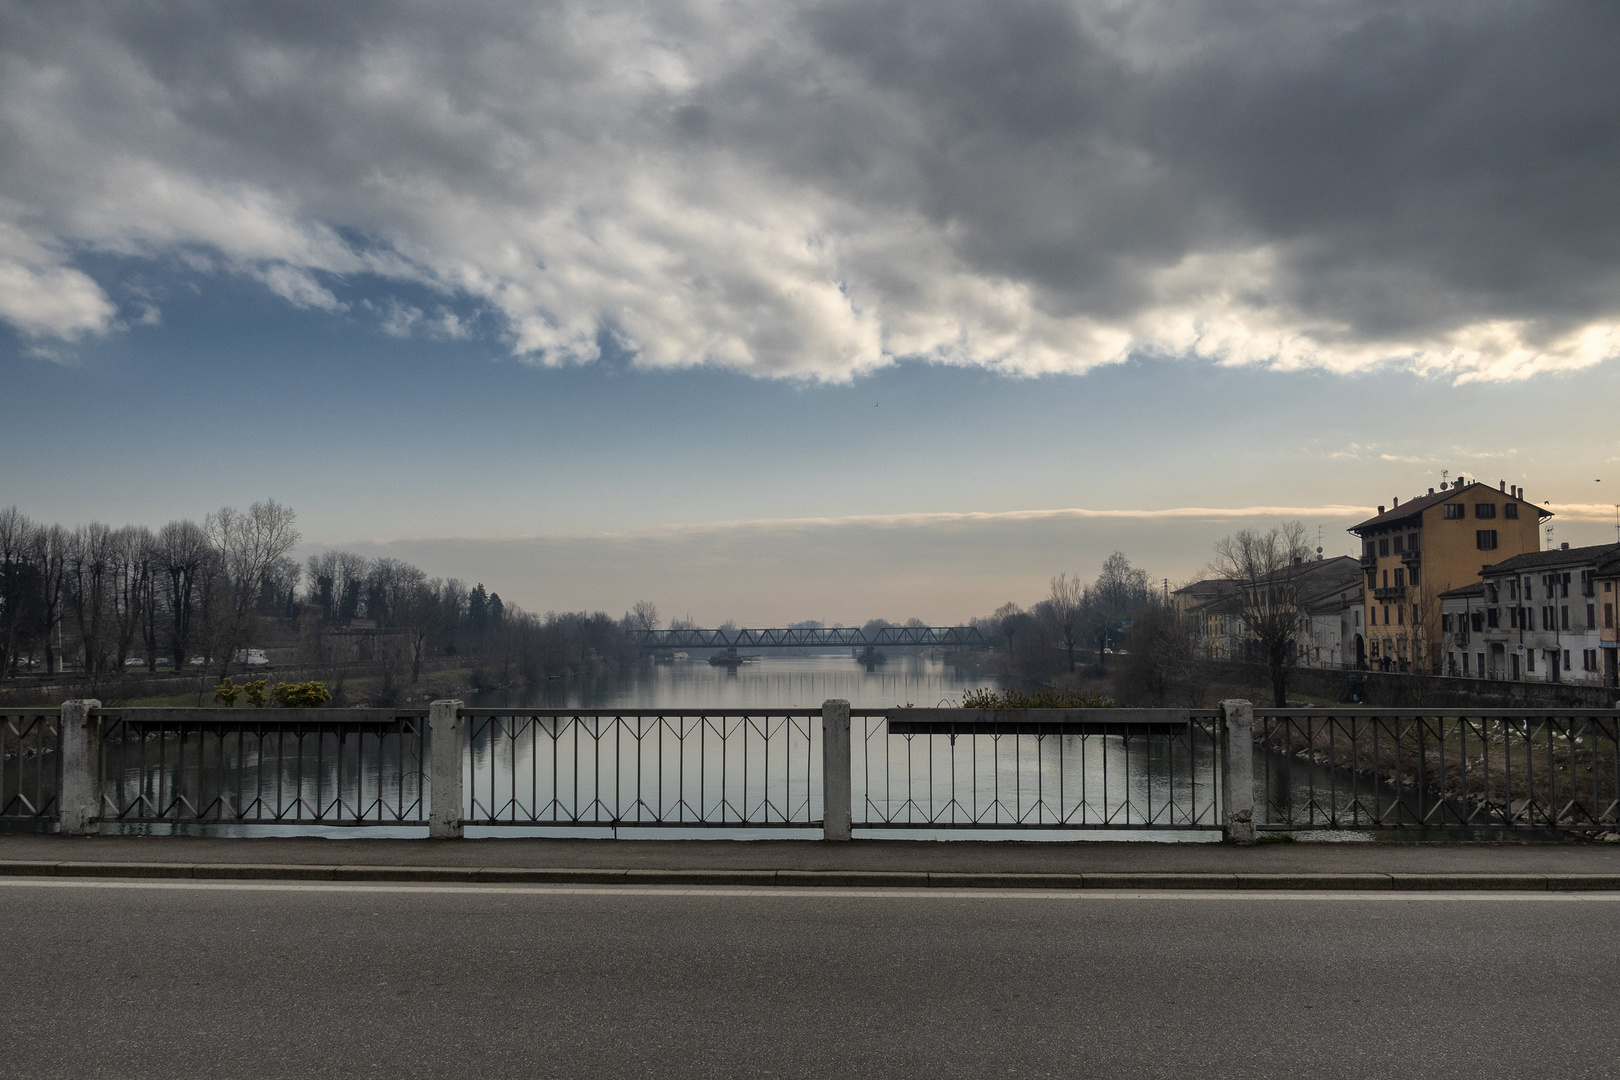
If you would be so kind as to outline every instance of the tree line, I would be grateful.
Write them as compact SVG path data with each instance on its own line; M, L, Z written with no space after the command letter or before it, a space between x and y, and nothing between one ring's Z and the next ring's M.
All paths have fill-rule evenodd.
M0 677L75 669L92 680L128 670L197 669L222 675L241 668L244 651L274 641L300 643L302 662L331 660L317 630L371 632L402 650L413 683L432 656L468 656L490 667L494 678L537 678L629 661L637 654L628 631L658 625L657 609L645 601L618 620L603 612L528 614L477 583L431 577L409 562L339 550L318 553L301 562L291 555L301 539L293 509L266 499L243 510L226 507L200 521L176 520L158 529L97 523L73 527L35 522L15 507L0 510Z

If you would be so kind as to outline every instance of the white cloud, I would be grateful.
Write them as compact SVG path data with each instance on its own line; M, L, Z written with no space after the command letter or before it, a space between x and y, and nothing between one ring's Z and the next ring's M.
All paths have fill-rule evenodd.
M1145 352L1228 364L1352 372L1393 365L1454 382L1511 380L1587 367L1620 354L1619 239L1580 210L1613 184L1609 162L1577 141L1541 142L1579 96L1559 82L1605 55L1603 30L1589 30L1550 67L1511 84L1467 50L1570 33L1570 21L1414 4L1396 27L1355 5L1172 9L1154 2L1075 12L1061 5L761 4L743 10L700 3L520 6L470 2L456 6L328 7L284 25L242 9L183 4L138 18L129 10L0 5L0 227L0 317L33 338L69 341L115 328L115 306L67 252L180 257L199 269L249 275L297 307L343 312L345 290L404 284L478 304L519 357L541 364L592 363L606 331L648 368L718 365L761 376L840 380L911 357L1025 374L1082 371ZM458 338L473 332L455 313L382 300L384 332ZM1523 84L1545 92L1513 102L1528 124L1503 133L1499 100ZM1501 157L1481 156L1471 138L1505 143ZM1584 97L1593 116L1616 102Z

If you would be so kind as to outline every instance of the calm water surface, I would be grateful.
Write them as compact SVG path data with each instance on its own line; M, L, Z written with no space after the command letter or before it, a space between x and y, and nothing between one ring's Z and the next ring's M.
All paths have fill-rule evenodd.
M701 658L668 664L640 664L627 671L591 678L549 680L517 690L496 690L473 694L468 699L469 706L565 708L818 708L826 699L843 698L858 708L958 705L963 690L982 687L1003 688L997 679L948 666L944 661L906 655L890 656L887 663L867 668L845 653L781 657L770 656L735 668L711 665Z

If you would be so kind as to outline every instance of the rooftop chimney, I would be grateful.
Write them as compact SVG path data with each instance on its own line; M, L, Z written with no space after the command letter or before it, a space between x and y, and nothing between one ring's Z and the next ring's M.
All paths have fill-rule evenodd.
M1379 505L1377 509L1378 514L1381 515L1385 512L1386 508L1384 505Z
M1431 487L1428 490L1428 495L1433 496L1435 493L1435 488Z
M1569 550L1569 542L1562 542L1559 549L1565 551Z
M1505 493L1506 493L1507 487L1505 480L1499 480L1499 491Z
M1398 507L1399 503L1398 497L1392 497L1392 507Z

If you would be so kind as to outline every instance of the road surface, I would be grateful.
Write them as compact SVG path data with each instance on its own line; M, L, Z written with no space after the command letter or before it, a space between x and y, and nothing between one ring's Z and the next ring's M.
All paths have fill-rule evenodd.
M3 1072L20 1080L51 1077L1111 1077L1600 1077L1620 1071L1620 894L1180 894L700 889L264 884L0 880L0 949L8 1000L0 1026Z

